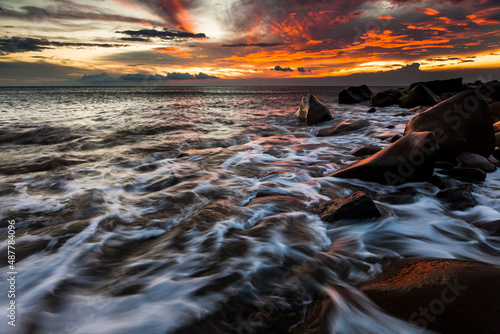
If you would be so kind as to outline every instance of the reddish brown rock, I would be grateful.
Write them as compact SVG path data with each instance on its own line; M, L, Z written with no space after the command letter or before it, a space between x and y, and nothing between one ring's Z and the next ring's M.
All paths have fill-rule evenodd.
M361 156L370 156L382 150L382 148L376 145L369 145L360 148L351 153L354 156L360 157Z
M440 102L439 97L423 84L419 84L413 88L404 96L399 100L399 105L403 108L414 108L420 106L432 106Z

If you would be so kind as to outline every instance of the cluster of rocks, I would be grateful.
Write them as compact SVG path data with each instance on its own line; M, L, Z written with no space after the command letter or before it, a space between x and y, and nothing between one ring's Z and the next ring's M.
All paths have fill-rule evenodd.
M367 157L328 176L339 178L352 178L389 185L398 185L410 182L430 182L441 189L435 197L451 210L464 210L476 206L473 183L484 181L487 174L496 171L500 158L500 84L496 81L485 83L474 89L464 86L461 79L445 80L411 84L409 91L392 90L371 94L369 105L379 107L397 104L405 108L432 106L424 111L418 109L416 114L407 124L402 138L396 138L393 143L383 149L373 144L356 150L351 155ZM500 327L500 290L497 286L500 281L500 267L473 261L427 258L407 258L394 261L385 266L380 274L360 286L360 290L379 306L391 314L414 324L442 333L495 333ZM318 213L324 222L333 223L340 220L376 219L382 215L378 204L366 193L356 192L348 196L334 199L320 204ZM366 119L352 119L317 132L317 136L331 136L342 135L371 125ZM339 94L339 103L356 103L367 101L371 91L365 86L347 88ZM326 115L325 108L315 108L323 113L310 119L331 119L331 114ZM445 178L451 177L463 182L455 186ZM498 234L499 226L492 222L493 230ZM317 99L309 98L309 102L320 103ZM439 174L446 177L435 176L435 168Z

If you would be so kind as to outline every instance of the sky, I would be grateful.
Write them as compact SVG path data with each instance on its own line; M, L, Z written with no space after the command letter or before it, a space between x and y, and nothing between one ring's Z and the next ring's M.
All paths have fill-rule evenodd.
M335 1L321 0L92 0L82 1L60 0L0 0L0 85L254 85L402 85L417 81L461 77L468 81L500 79L500 0L463 1L459 0L377 0L368 1L346 0Z

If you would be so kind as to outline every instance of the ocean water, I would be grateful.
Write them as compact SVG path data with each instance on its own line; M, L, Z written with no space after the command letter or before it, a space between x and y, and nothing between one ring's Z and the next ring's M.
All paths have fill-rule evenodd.
M16 221L16 327L9 326L4 314L0 323L1 333L271 333L292 329L304 319L308 306L321 295L333 300L327 316L330 333L423 333L422 329L384 313L356 288L381 270L383 264L398 257L423 256L477 260L500 265L500 238L481 228L479 223L500 220L500 171L488 174L486 182L474 184L478 206L462 211L451 211L436 196L439 189L428 182L393 186L327 177L331 173L360 159L351 155L355 149L370 144L388 147L390 136L402 132L410 116L393 116L402 111L399 107L380 108L370 115L367 104L345 106L335 103L341 87L54 87L46 88L0 88L0 230L2 245L0 310L8 307L7 221ZM383 214L379 219L324 223L318 217L317 208L322 201L347 195L361 190L373 197ZM335 119L316 127L305 127L293 116L304 94L311 92L330 109ZM372 126L341 136L316 138L317 130L351 118L366 118ZM381 195L412 194L406 204L392 204ZM451 185L461 183L450 178Z

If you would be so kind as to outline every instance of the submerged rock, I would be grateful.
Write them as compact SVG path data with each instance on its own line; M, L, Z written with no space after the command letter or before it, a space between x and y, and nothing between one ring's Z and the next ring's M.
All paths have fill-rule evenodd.
M371 280L363 284L360 288L366 295L380 307L395 316L414 324L443 334L454 333L497 333L500 326L500 290L497 285L500 280L500 267L480 262L450 259L424 258L407 258L396 260L384 267L382 272Z
M408 123L405 130L405 135L415 132L426 131L432 131L436 134L436 138L439 146L439 158L447 160L452 160L462 152L471 152L488 157L494 149L495 141L493 130L491 114L487 103L483 96L474 91L465 91L428 109L428 110L413 117Z
M434 171L435 157L437 150L437 145L434 133L429 131L423 132L413 133L402 138L381 151L370 157L360 161L348 167L333 173L329 176L341 178L355 178L363 180L393 185L400 184L407 182L415 182L428 181L431 177Z
M356 192L348 196L331 200L320 205L320 216L323 221L332 222L343 219L362 219L377 218L381 216L380 212L371 198L362 192Z
M333 118L330 112L327 107L322 104L313 94L308 94L302 98L301 104L298 110L295 115L307 126L311 126L322 122L330 120Z
M447 175L456 178L462 178L474 180L479 181L484 181L486 178L486 173L480 169L476 168L453 168L449 169L446 169L439 172L442 174Z
M419 84L413 88L404 96L400 99L399 104L402 108L414 108L420 106L433 106L440 102L439 97L423 84Z
M476 168L488 173L496 171L496 166L490 162L484 157L473 153L465 152L460 154L457 158L458 163L458 167L465 167Z
M319 130L316 134L317 137L333 136L337 135L341 135L345 133L351 132L371 125L370 122L365 119L350 119L352 120L347 120L340 123L332 127Z
M468 184L462 184L454 188L442 191L437 194L437 198L441 200L446 203L447 207L452 210L461 211L471 208L477 205L477 202L472 193L474 189L472 185Z
M462 78L454 78L456 79L438 80L412 83L409 88L410 90L419 85L420 84L424 85L437 95L440 95L444 93L455 93L463 91L464 87Z
M360 148L351 153L354 156L359 156L357 157L363 156L372 155L382 150L383 149L379 146L375 145L369 145Z
M361 103L359 102L370 100L373 94L369 88L365 85L361 85L363 86L349 87L348 89L342 90L339 94L339 104L346 104Z

